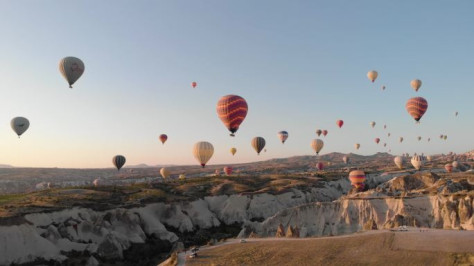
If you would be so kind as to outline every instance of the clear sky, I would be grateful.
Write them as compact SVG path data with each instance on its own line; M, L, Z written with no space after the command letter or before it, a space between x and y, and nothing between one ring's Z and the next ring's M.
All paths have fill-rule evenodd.
M317 128L329 130L322 152L355 152L354 143L361 143L360 154L371 154L391 148L393 154L420 153L462 152L473 149L474 121L474 66L474 1L249 1L180 1L24 1L1 1L0 84L1 96L0 117L0 163L36 167L111 167L111 158L118 153L127 157L127 164L197 164L192 154L192 145L204 139L214 145L215 153L209 164L246 162L281 157L312 154L310 144ZM216 102L226 94L238 94L247 100L250 109L235 138L231 138L216 114ZM71 91L59 72L58 61L65 56L78 56L85 64L85 72ZM427 98L430 107L417 126L405 110L406 100L417 95ZM30 120L30 128L19 140L9 126L14 116L24 116ZM267 139L267 152L258 156L249 143L255 135ZM366 73L374 68L380 74L374 85L367 79ZM276 137L279 130L289 131L289 138L283 146ZM417 94L410 86L410 80L419 78L424 82ZM157 140L162 132L170 137L164 146ZM239 150L233 158L228 151L233 145ZM341 130L336 125L336 119L343 119L345 123ZM440 141L439 134L448 134L448 141ZM376 137L383 139L378 146L372 141ZM192 81L199 82L196 90L190 87ZM374 130L368 125L371 121L378 122ZM398 136L403 136L406 140L399 145ZM416 139L418 135L424 137L420 143Z

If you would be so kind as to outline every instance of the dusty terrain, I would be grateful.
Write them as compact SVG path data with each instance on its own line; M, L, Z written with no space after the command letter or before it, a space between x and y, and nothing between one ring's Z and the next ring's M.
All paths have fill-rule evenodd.
M277 239L273 238L265 239L247 239L248 243L240 243L236 240L231 244L226 244L214 247L202 248L199 253L199 258L186 260L186 265L332 265L472 265L474 261L474 231L437 230L427 229L421 233L418 228L407 232L372 231L344 236L334 237L296 239L287 238Z

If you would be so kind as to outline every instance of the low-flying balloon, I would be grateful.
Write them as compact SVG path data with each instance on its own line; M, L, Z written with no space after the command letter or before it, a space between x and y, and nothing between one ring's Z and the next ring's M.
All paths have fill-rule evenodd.
M443 138L445 140L447 140L447 135L444 135Z
M21 135L28 129L30 124L28 119L27 119L23 117L16 117L12 119L10 123L12 130L18 135L19 139Z
M449 163L444 166L446 171L449 173L452 172L453 168L453 165L450 163Z
M424 165L425 159L423 156L418 155L414 155L411 159L411 163L416 170L420 170L423 165Z
M61 59L59 63L59 69L63 77L65 78L69 85L69 88L72 88L72 85L81 77L84 72L85 68L84 64L79 58L73 57L66 57L62 59Z
M284 143L285 143L286 139L287 141L288 136L288 132L286 131L280 131L279 133L278 131L278 136L281 142Z
M391 133L388 133L387 136L390 137L391 135Z
M223 169L224 173L228 176L230 176L232 174L233 170L234 169L230 166L225 166Z
M313 139L311 143L311 145L312 149L317 153L315 154L319 154L319 153L323 147L324 146L324 142L320 139Z
M180 180L185 180L186 179L186 175L184 174L180 174L178 178Z
M394 158L394 162L399 169L402 169L403 167L403 161L404 163L403 157L399 156L397 156Z
M410 84L412 88L416 91L418 91L422 84L422 81L418 79L415 79L411 81Z
M453 161L452 164L452 165L454 168L458 168L459 164L457 161Z
M344 163L347 164L350 162L350 157L346 155L347 156L345 156L342 158Z
M378 75L378 72L374 70L372 70L368 72L367 75L368 79L372 82L373 82L377 79Z
M262 151L265 146L266 143L264 138L260 137L254 137L251 142L251 144L254 149L257 153L259 155L261 151Z
M324 166L325 165L321 162L318 162L316 165L317 169L319 170L323 170Z
M412 116L414 120L418 122L422 117L426 111L428 107L428 103L427 102L424 98L420 97L415 97L409 99L406 104L406 109L411 116Z
M117 169L118 170L120 170L122 168L126 161L125 157L121 155L117 155L112 158L112 162Z
M387 125L384 125L384 129L388 128L387 127Z
M195 143L193 149L193 154L203 168L204 168L206 164L210 159L212 156L214 152L214 148L212 144L208 142L204 141L203 141Z
M171 174L169 170L165 168L161 168L160 171L160 173L163 179L167 179L170 175Z
M351 183L351 185L357 189L359 191L363 190L365 185L364 183L366 179L366 177L364 171L358 170L354 170L349 173L349 179Z
M244 120L246 116L248 111L248 107L247 103L244 98L236 95L226 95L219 100L217 104L217 112L219 117L224 124L231 133L230 135L234 136L235 132L239 129L239 127Z

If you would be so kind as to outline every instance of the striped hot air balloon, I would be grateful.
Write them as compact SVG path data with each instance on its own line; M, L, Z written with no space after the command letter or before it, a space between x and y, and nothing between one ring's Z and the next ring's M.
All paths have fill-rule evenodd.
M318 162L316 165L317 169L319 170L323 170L324 166L325 165L321 162Z
M364 183L366 179L366 177L364 171L358 170L354 170L349 173L349 179L353 187L360 191L364 189L365 186Z
M228 176L230 176L232 174L233 170L234 169L230 166L225 166L223 169L224 173Z
M112 162L117 169L118 170L120 170L122 168L126 161L125 157L121 155L117 155L113 157Z
M311 145L312 149L317 153L315 154L319 154L319 153L323 147L324 146L324 142L320 139L313 139L311 143Z
M409 99L406 104L406 109L411 116L418 122L422 117L425 113L428 107L428 103L427 102L423 97L416 97Z
M219 100L217 104L217 112L219 117L231 133L230 136L235 136L234 133L238 130L240 125L246 117L248 111L248 107L247 103L244 98L236 95L226 95Z
M212 156L214 152L214 148L212 144L208 142L204 141L202 141L196 143L193 148L193 153L194 157L198 160L202 167L204 168L206 164L210 159Z
M266 143L264 138L260 137L256 137L252 139L251 144L253 148L254 148L258 155L262 151L265 146Z
M453 165L450 163L449 163L444 166L446 171L449 173L452 172L453 168Z
M167 139L168 138L166 134L161 134L159 137L159 138L163 145L166 141Z
M284 143L285 143L286 139L287 141L288 136L288 132L286 131L280 131L279 133L278 131L278 136L281 142Z
M84 72L85 68L84 63L79 58L73 57L66 57L62 59L61 59L59 63L59 69L62 75L67 81L69 85L70 88L72 88L72 85L81 77Z

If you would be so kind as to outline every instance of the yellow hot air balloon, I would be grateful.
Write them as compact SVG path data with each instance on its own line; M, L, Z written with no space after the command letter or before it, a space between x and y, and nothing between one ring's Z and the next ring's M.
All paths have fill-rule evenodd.
M354 147L358 150L360 148L360 144L359 143L355 143L357 144L354 144Z
M193 148L193 153L194 157L198 160L202 167L204 168L206 164L210 159L212 156L214 152L214 148L212 144L208 142L204 141L202 141L196 143Z
M312 149L317 153L315 154L319 154L319 153L323 147L324 146L324 142L320 139L313 139L311 143L311 145Z
M167 179L170 175L171 174L169 170L165 168L161 168L160 171L160 173L163 179Z
M403 167L403 161L404 163L403 157L399 156L397 156L394 158L394 162L399 169L402 169Z
M235 154L237 150L235 147L232 147L230 150L231 154L234 155L235 155Z
M378 75L378 72L374 70L370 71L367 74L368 79L372 81L373 82L377 79Z
M422 84L422 81L418 79L415 79L411 81L410 84L412 88L416 91L418 91Z

